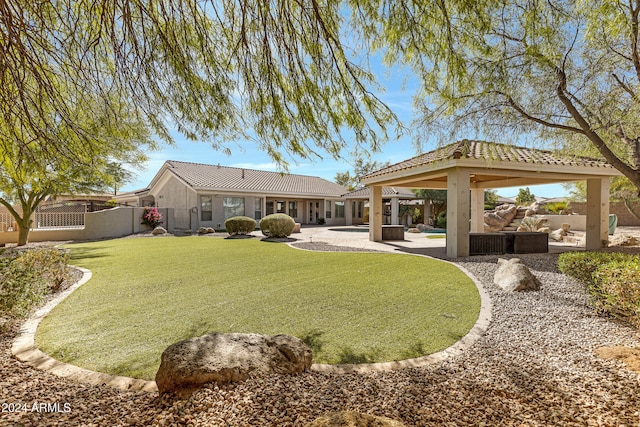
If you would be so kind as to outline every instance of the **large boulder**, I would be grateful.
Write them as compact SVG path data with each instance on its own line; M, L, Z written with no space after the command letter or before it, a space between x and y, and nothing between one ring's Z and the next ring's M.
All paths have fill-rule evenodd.
M534 290L539 289L539 282L526 266L522 264L520 259L514 258L508 260L500 258L498 261L499 266L494 276L494 283L506 291L511 292L515 291Z
M496 207L495 212L486 212L484 215L484 226L485 232L496 232L500 231L505 227L509 225L515 217L517 213L517 207L514 205L503 205Z
M312 351L303 341L295 337L284 335L270 336L266 335L234 333L227 334L219 333L213 333L199 337L185 340L169 346L161 355L161 363L156 375L156 383L160 394L174 391L179 393L188 392L210 382L223 383L243 381L250 376L272 374L293 374L308 370L312 363Z
M312 422L306 425L306 427L404 427L405 425L395 420L389 418L351 411L344 411L321 416Z

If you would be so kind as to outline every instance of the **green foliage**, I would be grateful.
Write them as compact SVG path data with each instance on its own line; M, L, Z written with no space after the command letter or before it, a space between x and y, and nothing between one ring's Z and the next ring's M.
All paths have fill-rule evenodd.
M630 256L624 259L613 260L599 266L594 272L592 276L593 280L593 287L599 291L599 304L604 311L615 316L624 318L637 327L640 327L640 258L636 256Z
M504 1L468 0L437 3L352 0L359 7L351 27L373 40L373 44L385 57L388 64L408 64L422 80L421 88L417 91L416 102L421 111L418 139L426 141L433 137L433 129L441 129L441 139L449 142L460 135L479 132L491 139L507 140L534 139L553 142L553 148L564 148L569 154L590 155L605 159L624 174L640 189L640 159L637 148L640 137L640 104L638 94L640 79L640 52L636 47L638 43L637 6L634 2L615 2L608 0L590 0L567 2L516 0Z
M520 206L527 206L535 202L535 195L532 194L528 186L525 188L520 188L517 196L515 200L516 204Z
M58 291L63 282L71 277L68 265L68 255L56 249L34 249L25 251L0 254L0 312L16 317L21 317L29 313L32 308L42 302L47 294Z
M256 227L256 220L252 218L245 216L235 216L225 220L225 227L227 232L231 235L244 235L250 233L254 231Z
M436 227L446 229L447 227L447 219L446 210L444 210L439 213L436 220Z
M485 190L484 193L484 203L485 209L494 209L495 207L498 203L498 195L496 190Z
M564 214L566 211L568 207L568 203L566 202L552 202L544 205L544 209L555 214Z
M615 316L624 317L633 324L640 327L640 257L633 255L614 252L568 252L560 255L558 259L558 267L561 272L575 278L586 285L593 298L594 306L598 312Z
M262 232L266 237L283 238L290 236L295 228L295 222L293 218L288 215L280 213L268 215L261 219L259 226Z
M324 225L325 223L325 219L321 217L320 216L317 220L317 224L320 225Z

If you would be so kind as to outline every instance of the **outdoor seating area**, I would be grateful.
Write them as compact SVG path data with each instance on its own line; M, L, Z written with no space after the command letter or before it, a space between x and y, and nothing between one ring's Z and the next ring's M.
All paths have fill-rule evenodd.
M516 254L541 253L547 253L549 250L549 239L547 233L535 232L499 232L495 233L469 233L469 248L470 255Z

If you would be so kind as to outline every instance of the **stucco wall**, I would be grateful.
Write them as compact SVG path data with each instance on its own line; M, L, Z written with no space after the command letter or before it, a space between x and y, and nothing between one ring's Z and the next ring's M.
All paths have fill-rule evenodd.
M623 203L619 202L611 202L610 205L610 214L615 214L618 218L618 226L640 226L640 220L634 217L628 210ZM586 214L586 202L571 202L569 206L575 213ZM640 213L640 206L635 204L635 211Z
M551 230L555 230L561 228L563 224L567 223L570 227L570 230L582 231L586 231L586 215L540 215L548 220L548 223Z
M142 224L142 216L145 208L117 207L112 209L89 213L85 213L85 226L81 229L35 229L29 233L29 242L77 240L87 240L122 237L144 231L150 231L149 227ZM171 233L174 231L173 208L158 208L163 217L163 221L161 225ZM0 232L0 243L16 243L18 236L17 230L12 232Z

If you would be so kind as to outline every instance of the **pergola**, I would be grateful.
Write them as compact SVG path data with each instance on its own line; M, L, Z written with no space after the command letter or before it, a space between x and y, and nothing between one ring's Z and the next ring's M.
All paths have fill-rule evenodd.
M621 174L608 163L596 159L580 157L562 158L555 156L552 152L481 141L463 140L392 165L369 174L362 178L361 182L370 188L370 241L382 241L382 199L381 190L383 186L393 186L414 188L447 189L447 230L446 237L447 257L469 256L469 232L484 232L484 190L507 187L577 181L587 181L586 249L596 249L606 246L608 237L609 191L609 178Z

